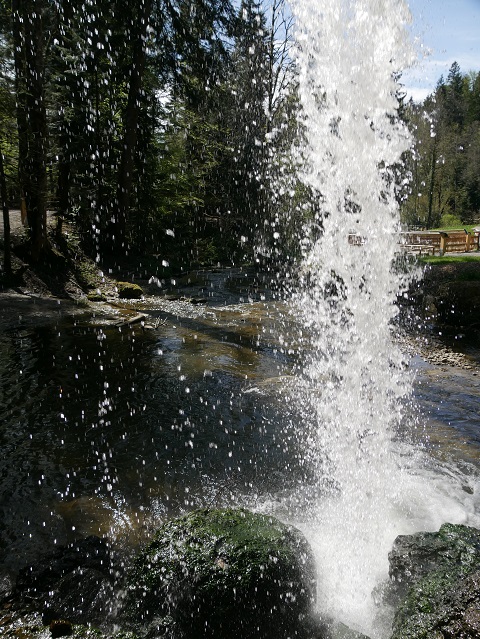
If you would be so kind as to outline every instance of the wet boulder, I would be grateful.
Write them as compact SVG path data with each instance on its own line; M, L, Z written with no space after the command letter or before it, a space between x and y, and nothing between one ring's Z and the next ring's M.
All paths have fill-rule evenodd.
M448 262L430 265L426 268L421 286L417 291L412 291L412 295L419 303L424 315L436 317L437 321L451 326L469 326L478 325L478 310L480 302L480 261L466 262L459 259L454 263Z
M213 639L235 637L262 639L303 636L300 630L303 621L307 619L315 598L315 572L313 556L307 541L299 531L269 516L253 513L244 509L201 509L171 521L162 526L148 545L138 557L130 581L127 599L127 607L131 619L148 629L148 635L190 638L208 637Z
M461 525L444 524L438 532L431 533L423 532L408 536L398 537L389 556L391 584L388 589L388 598L397 608L394 620L392 639L423 639L432 638L465 639L479 636L480 618L480 530Z
M107 620L110 615L111 603L113 595L112 564L109 549L105 540L95 536L91 536L59 548L56 552L49 555L22 570L17 577L13 595L13 600L27 602L41 613L45 626L58 619L64 619L74 623L94 623L101 624Z

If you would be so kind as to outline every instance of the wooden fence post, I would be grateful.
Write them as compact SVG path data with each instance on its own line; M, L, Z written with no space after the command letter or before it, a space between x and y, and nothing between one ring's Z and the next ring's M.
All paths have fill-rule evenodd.
M471 249L471 245L472 237L471 233L468 233L467 231L466 240L466 252L469 252Z
M440 240L439 255L442 256L445 254L446 250L446 245L448 237L447 233L443 232L440 231Z

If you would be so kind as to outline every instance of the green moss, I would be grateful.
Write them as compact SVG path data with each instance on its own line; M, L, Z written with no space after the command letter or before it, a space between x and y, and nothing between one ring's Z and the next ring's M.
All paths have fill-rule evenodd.
M96 302L104 301L105 300L105 296L101 293L97 291L91 291L87 294L87 298L89 301Z
M307 614L314 598L314 572L312 555L307 543L299 532L271 517L252 513L243 509L227 509L219 510L201 509L165 524L138 558L129 588L129 610L132 617L142 621L155 617L171 617L180 628L189 628L190 636L224 637L238 631L243 638L276 636L279 628L298 623L299 616ZM272 634L271 614L275 615L276 628Z
M437 633L448 627L458 619L459 612L476 595L466 580L480 567L480 530L461 525L444 524L437 533L418 533L412 536L415 540L415 546L419 554L418 561L435 556L435 565L429 572L416 579L396 613L393 628L392 639L433 639Z
M74 265L74 269L76 277L80 285L85 289L92 289L98 287L101 283L101 279L97 265L92 261L86 258L84 258Z
M116 285L118 293L120 298L131 299L140 299L143 294L142 288L138 285L133 283L127 282L117 282Z
M448 603L452 596L451 591L462 577L465 571L457 569L455 570L446 570L435 572L420 580L410 590L406 599L400 607L395 616L394 629L391 639L432 639L435 630L448 624L451 613Z

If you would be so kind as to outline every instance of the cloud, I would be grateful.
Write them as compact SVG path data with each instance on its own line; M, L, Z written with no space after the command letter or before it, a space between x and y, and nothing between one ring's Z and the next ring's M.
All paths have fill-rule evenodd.
M404 86L404 90L406 94L406 101L409 101L411 97L414 102L423 102L425 99L432 91L431 89L427 88L412 87Z

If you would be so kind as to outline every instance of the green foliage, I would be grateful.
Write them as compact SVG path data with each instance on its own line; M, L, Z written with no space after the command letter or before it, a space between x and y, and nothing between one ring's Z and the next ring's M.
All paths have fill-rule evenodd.
M452 213L448 213L441 216L439 228L444 230L449 229L455 229L462 228L463 225L461 219Z

